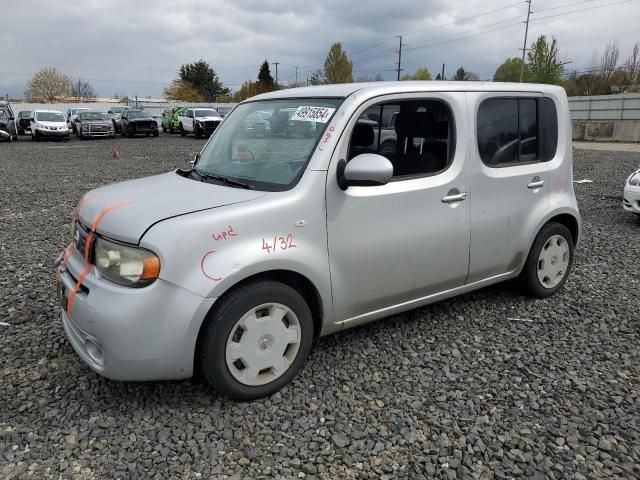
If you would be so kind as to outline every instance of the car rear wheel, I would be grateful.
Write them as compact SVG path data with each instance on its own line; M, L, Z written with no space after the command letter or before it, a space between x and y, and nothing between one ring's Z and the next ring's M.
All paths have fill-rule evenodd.
M525 266L519 278L521 285L526 293L534 297L543 298L553 295L563 286L567 279L573 262L574 245L572 236L567 227L559 223L553 222L545 225L538 234L529 253Z
M179 129L181 136L186 136L186 132L183 127L182 123L179 124Z
M303 297L294 289L281 283L272 281L259 281L242 286L223 297L209 315L203 328L198 346L198 357L200 370L204 376L217 391L233 399L250 400L273 394L293 379L303 366L310 351L313 338L313 322L311 312Z

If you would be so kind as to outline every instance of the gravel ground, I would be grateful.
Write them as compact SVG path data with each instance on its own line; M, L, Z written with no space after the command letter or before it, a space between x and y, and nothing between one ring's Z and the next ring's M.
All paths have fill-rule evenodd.
M162 135L158 139L148 138L36 144L26 140L0 146L0 339L0 478L159 478L284 478L329 479L408 478L590 478L601 477L640 478L639 281L640 220L621 211L623 179L640 163L640 153L575 151L575 178L593 179L593 184L576 185L584 224L584 235L568 285L554 299L534 300L523 297L511 284L499 285L317 341L306 368L292 384L271 398L247 404L225 401L199 379L178 382L120 383L103 379L85 367L63 336L54 293L53 259L68 239L70 212L84 191L103 184L186 166L202 142L189 137ZM111 159L114 146L121 158Z

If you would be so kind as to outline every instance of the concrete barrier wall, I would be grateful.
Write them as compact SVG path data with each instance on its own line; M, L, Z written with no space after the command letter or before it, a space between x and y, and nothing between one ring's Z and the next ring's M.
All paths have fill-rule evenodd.
M574 119L572 122L573 126L573 140L594 141L629 142L640 142L640 120L613 120L609 121L595 120L578 120Z

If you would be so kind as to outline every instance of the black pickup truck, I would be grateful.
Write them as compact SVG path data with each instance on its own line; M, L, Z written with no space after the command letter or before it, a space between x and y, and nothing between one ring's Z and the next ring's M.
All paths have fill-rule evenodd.
M18 133L16 128L15 117L10 105L8 102L0 102L0 140L5 140L10 141L17 140L18 136Z

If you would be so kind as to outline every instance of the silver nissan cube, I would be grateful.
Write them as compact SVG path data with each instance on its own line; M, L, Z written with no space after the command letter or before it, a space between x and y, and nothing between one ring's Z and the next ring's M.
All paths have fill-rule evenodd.
M64 330L75 350L92 369L110 379L135 381L188 378L198 371L220 392L232 398L248 400L272 394L291 381L302 368L316 338L503 281L516 278L528 295L547 298L562 288L568 277L580 235L580 217L573 189L571 129L565 90L549 85L431 81L331 85L283 90L256 96L238 105L222 122L189 168L107 186L86 193L75 210L72 241L57 263L58 292Z

